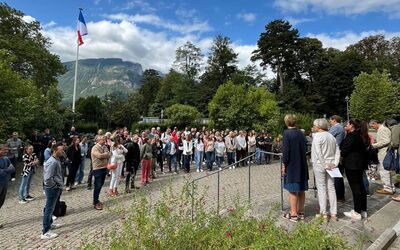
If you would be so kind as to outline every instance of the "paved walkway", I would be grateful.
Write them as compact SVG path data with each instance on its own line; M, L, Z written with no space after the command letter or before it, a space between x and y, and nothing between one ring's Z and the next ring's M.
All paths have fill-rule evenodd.
M42 212L45 201L41 184L42 172L39 168L32 183L32 194L37 199L27 204L18 204L17 190L19 186L19 181L10 184L6 201L0 212L0 220L4 223L4 228L0 230L0 243L1 249L35 249L39 248L76 249L87 241L98 240L107 229L120 222L120 218L112 210L120 206L129 207L132 194L125 194L115 198L106 197L105 191L108 189L109 179L108 177L101 193L100 199L105 202L105 209L101 211L94 210L91 204L92 198L92 191L87 191L85 185L80 186L75 190L68 192L64 191L61 200L66 201L68 208L66 216L58 219L57 223L63 224L62 228L55 230L60 237L47 241L40 240L42 224ZM250 196L253 207L252 212L256 215L262 216L275 204L280 204L280 191L279 164L275 163L271 165L252 165L251 169ZM220 173L220 210L231 206L234 200L238 198L243 202L248 200L248 178L249 174L247 166L232 170L225 170ZM342 212L352 209L351 193L347 192L348 201L338 206L339 216L339 222L330 223L326 226L328 230L343 234L349 242L357 242L359 236L362 241L367 230L362 222L355 223L341 216ZM145 192L153 199L159 198L162 190L171 182L174 190L179 190L187 179L195 178L207 175L207 172L195 173L175 175L171 174L161 175L149 185L135 192ZM199 193L207 187L208 193L205 206L215 210L217 206L217 174L196 182ZM374 195L368 199L369 214L373 214L381 208L389 201L390 197L378 195ZM306 220L311 220L318 209L317 200L314 196L314 191L310 190L306 195ZM290 228L293 225L281 220L281 224ZM288 206L285 193L284 206L286 210ZM372 189L377 189L377 184L371 183ZM311 178L308 186L313 187L313 182ZM120 183L121 192L124 184Z

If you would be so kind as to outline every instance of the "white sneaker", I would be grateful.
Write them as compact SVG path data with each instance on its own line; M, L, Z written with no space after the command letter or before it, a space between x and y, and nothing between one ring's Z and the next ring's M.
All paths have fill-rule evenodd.
M195 171L198 173L201 171L198 169Z
M58 234L50 232L49 230L47 233L41 235L41 239L46 240L54 238L58 236Z
M26 200L21 200L20 199L19 204L25 204L29 202Z
M75 181L74 186L78 186L78 182L76 182Z
M61 227L63 225L61 224L57 224L53 223L51 226L51 229L57 229Z
M361 214L358 213L353 210L349 211L351 212L344 212L344 215L347 217L352 219L353 220L361 220L362 218Z
M200 172L203 172L205 170L201 169L200 168Z
M17 179L14 178L12 178L11 181L13 182Z
M235 169L235 165L231 168Z
M53 215L52 218L53 221L57 220L58 217L57 217Z
M232 167L229 167L229 169L232 169Z
M366 211L361 211L361 217L364 219L368 217L368 215Z
M219 166L219 170L222 170L221 166L220 168Z

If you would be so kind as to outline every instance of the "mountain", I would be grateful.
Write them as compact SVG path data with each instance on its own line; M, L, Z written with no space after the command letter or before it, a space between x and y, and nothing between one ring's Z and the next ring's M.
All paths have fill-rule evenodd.
M126 93L132 90L140 88L143 72L141 64L127 61L117 58L99 58L97 59L85 59L79 60L78 67L78 73L76 95L76 99L93 95L102 97L113 92ZM58 78L58 89L62 92L64 101L72 102L74 77L75 73L75 61L71 61L63 63L66 68L67 72Z

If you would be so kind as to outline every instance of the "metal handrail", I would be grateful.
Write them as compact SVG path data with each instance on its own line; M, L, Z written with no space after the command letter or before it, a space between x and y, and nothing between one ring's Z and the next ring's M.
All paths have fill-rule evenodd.
M250 158L256 155L258 153L253 153L240 160L215 171L215 172L209 174L192 180L191 205L192 207L191 212L192 222L194 219L194 184L198 181L212 176L217 175L217 215L219 215L219 211L220 189L220 174L221 172L226 170L235 165L237 165L244 161L246 161ZM251 163L249 163L248 168L248 201L250 205L251 199ZM280 162L280 173L282 172L282 154L280 153L276 153L264 151L258 151L259 153L272 155L273 156L279 156ZM284 178L281 173L281 179L280 177L281 184L281 208L283 211L283 178Z

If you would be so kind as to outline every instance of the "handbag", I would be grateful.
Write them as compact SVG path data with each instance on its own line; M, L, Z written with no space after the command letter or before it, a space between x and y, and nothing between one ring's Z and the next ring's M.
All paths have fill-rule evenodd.
M400 172L399 153L394 149L390 146L389 146L385 157L383 161L383 166L385 170L392 171L396 171L396 173L398 173Z
M112 170L117 168L117 163L111 163L111 162L107 164L107 168L108 170Z

